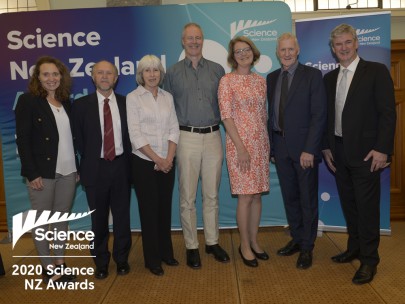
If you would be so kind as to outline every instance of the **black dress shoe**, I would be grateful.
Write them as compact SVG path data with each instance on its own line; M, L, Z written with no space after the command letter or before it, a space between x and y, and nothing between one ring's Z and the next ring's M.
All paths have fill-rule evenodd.
M291 240L286 246L282 248L277 251L277 254L281 256L290 256L300 251L300 247L299 244L295 243Z
M96 268L95 277L95 278L99 279L103 279L107 278L109 274L107 269L106 267L102 267L100 268Z
M164 273L164 271L162 267L160 266L156 267L153 267L149 268L150 272L155 275L158 276L162 276Z
M162 260L166 265L171 266L178 266L179 264L179 262L174 258L169 258L167 259L162 259Z
M198 249L188 249L186 250L187 260L187 265L192 268L194 269L198 269L201 268L201 262L200 258L199 251Z
M251 250L257 259L266 260L270 259L269 258L269 256L264 250L262 253L256 252L251 246Z
M121 262L123 263L118 263L117 266L117 274L120 275L125 275L129 273L130 269L130 267L128 263L126 262Z
M312 251L306 250L301 250L299 256L297 260L296 267L300 269L306 269L312 266Z
M243 261L243 262L246 266L253 267L258 267L258 263L257 259L255 259L249 260L244 257L241 250L241 248L239 245L239 253Z
M377 268L378 267L364 264L361 264L361 265L355 274L352 280L353 283L359 285L371 282L373 280L374 276L377 272Z
M335 262L338 263L348 263L358 258L358 252L352 252L346 251L342 253L334 256L330 258Z
M216 260L222 262L229 262L230 260L230 259L227 253L221 248L219 244L214 244L216 245L207 245L205 246L205 250L207 254L213 254Z
M77 278L77 276L73 274L63 274L64 277L65 275L66 280L69 281L75 281ZM55 269L57 268L61 268L63 267L65 273L65 269L67 268L66 263L62 263L64 264L56 265L55 264Z

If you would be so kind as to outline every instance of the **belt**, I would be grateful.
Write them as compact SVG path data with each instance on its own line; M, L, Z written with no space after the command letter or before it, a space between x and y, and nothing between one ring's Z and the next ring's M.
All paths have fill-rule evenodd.
M180 126L179 129L183 131L186 131L194 133L205 134L213 132L219 130L219 125L215 125L213 126L201 128L197 127L185 126Z
M116 157L112 160L117 160L118 159L124 155L124 153L120 154L122 155L114 156ZM100 158L100 160L106 160L104 158Z
M274 133L280 136L285 137L285 132L283 131L273 131Z

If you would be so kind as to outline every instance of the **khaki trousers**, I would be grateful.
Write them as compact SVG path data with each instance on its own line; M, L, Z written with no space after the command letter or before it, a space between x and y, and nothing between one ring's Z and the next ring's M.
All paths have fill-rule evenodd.
M223 157L223 151L220 131L216 131L208 134L201 134L184 131L181 131L176 153L179 178L180 208L181 221L185 243L187 249L196 249L199 245L197 235L196 195L199 178L201 177L204 231L206 245L214 245L218 243L219 232L218 229L218 190L221 176Z

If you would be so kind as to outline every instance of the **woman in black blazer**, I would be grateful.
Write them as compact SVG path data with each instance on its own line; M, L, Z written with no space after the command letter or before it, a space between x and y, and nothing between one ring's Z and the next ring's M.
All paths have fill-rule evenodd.
M29 82L28 92L19 97L15 112L16 118L16 129L17 137L16 141L21 162L21 175L25 177L32 209L37 211L37 218L46 210L50 211L50 216L55 212L65 213L70 212L75 192L77 177L77 169L69 118L70 110L70 94L71 80L68 69L62 62L55 58L46 56L38 59ZM66 267L63 256L65 242L55 239L52 243L58 245L53 251L54 259L51 255L50 241L44 240L37 240L39 233L49 231L68 231L68 221L63 222L44 225L33 229L33 238L43 269L43 279L45 283L50 280L59 281L65 281L74 280L76 276L56 274L55 269Z

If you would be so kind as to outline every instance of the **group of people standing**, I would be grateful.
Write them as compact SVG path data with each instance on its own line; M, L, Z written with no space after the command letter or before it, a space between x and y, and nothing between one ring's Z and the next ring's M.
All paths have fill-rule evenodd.
M318 167L323 155L329 168L334 172L349 234L347 251L331 258L340 264L359 258L362 264L352 280L355 284L365 284L373 279L378 265L380 171L389 164L392 152L396 117L393 86L388 70L381 64L362 60L357 54L358 42L355 30L349 25L340 25L331 32L330 45L341 66L323 78L321 71L297 62L300 48L296 37L288 32L278 38L276 52L282 67L269 74L266 79L251 71L261 54L250 38L239 36L230 40L227 60L233 72L226 74L222 66L204 58L202 52L204 37L199 24L189 23L183 27L182 38L185 58L164 71L161 61L154 55L146 55L140 60L136 74L137 88L125 97L113 92L119 73L111 62L101 61L93 65L92 76L97 92L73 101L72 110L69 100L70 77L64 64L52 57L42 57L37 63L30 81L29 92L20 97L16 108L17 144L22 164L21 175L26 177L32 208L41 211L70 212L76 183L80 180L85 189L89 208L97 210L92 213L92 227L95 237L91 251L96 266L95 277L102 280L108 276L110 257L108 215L112 212L114 240L112 254L119 276L130 272L128 257L131 246L130 217L130 190L133 183L138 201L145 266L155 275L164 275L162 264L177 266L171 239L171 209L176 163L178 173L181 221L186 250L187 265L195 270L201 267L195 205L198 183L201 179L205 252L224 264L230 260L229 255L219 244L218 209L218 195L223 159L222 141L219 126L222 121L226 131L226 159L231 185L231 193L238 197L236 217L240 236L239 253L245 265L256 268L261 260L268 260L269 256L257 240L262 207L261 194L269 191L269 160L275 161L292 241L276 252L283 257L299 252L296 267L304 270L311 266L318 222ZM35 242L44 270L44 280L72 281L76 276L58 275L48 271L64 265L63 250L54 251L55 258L51 257L48 241ZM45 229L67 230L67 223L60 223Z

